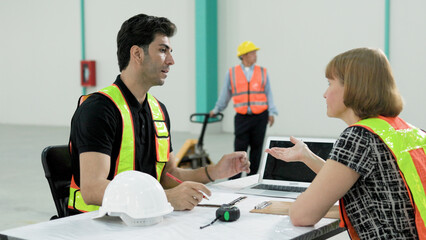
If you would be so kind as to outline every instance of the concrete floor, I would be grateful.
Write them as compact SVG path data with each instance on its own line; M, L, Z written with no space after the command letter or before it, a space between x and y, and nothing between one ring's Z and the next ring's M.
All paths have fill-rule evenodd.
M41 153L44 148L51 145L58 145L67 144L69 136L69 127L28 126L8 125L0 124L0 213L2 217L0 219L0 231L45 221L49 221L50 217L56 214L56 209L51 194L41 163ZM233 151L233 135L229 133L211 133L207 132L204 139L204 147L209 154L212 161L217 162L223 154L228 153ZM181 132L172 132L172 137L174 152L177 153L187 139L198 139L199 135ZM349 239L345 231L344 232L330 239L338 240Z

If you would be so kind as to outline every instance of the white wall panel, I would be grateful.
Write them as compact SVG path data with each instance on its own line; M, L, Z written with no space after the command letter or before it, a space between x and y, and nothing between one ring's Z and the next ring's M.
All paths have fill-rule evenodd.
M2 30L0 67L2 74L0 81L2 87L0 111L0 123L36 125L51 125L68 126L78 99L82 92L80 85L79 64L81 57L80 1L32 0L0 0L0 26ZM110 1L92 0L85 1L86 59L96 60L97 86L86 89L89 93L111 84L119 73L116 54L116 37L122 23L131 16L141 13L166 17L176 24L178 29L177 34L171 40L176 64L172 68L164 86L153 88L151 92L166 104L173 121L173 131L188 131L190 127L188 118L195 108L195 73L194 0L181 1L165 0L160 1L140 0Z
M268 129L267 135L284 135L330 137L336 137L346 126L343 121L326 117L326 106L323 94L327 87L327 83L324 72L327 63L336 55L347 50L360 47L384 48L384 1L344 1L334 0L312 1L269 0L265 1L249 0L219 0L219 51L220 90L222 86L225 73L229 67L239 63L236 54L237 47L242 41L251 40L261 48L258 54L258 64L268 68L275 102L280 112L273 127ZM391 59L398 85L406 100L407 104L402 116L408 121L421 125L426 126L426 113L417 111L425 104L426 75L425 70L426 63L424 46L426 34L423 30L426 23L426 16L420 12L426 7L426 3L419 0L401 2L391 6ZM233 114L232 106L228 106L223 127L225 131L233 132Z
M224 77L228 68L239 63L236 54L237 44L250 39L262 49L258 52L258 63L268 68L276 104L280 113L274 126L268 129L267 135L283 135L336 137L346 125L340 120L327 118L326 105L322 96L327 86L323 70L330 59L341 52L358 47L384 48L384 1L371 1L367 0L353 1L327 0L316 1L264 0L218 0L218 61L219 91L222 86ZM80 15L80 2L61 0L1 0L0 5L1 52L0 57L1 83L0 106L0 123L30 125L49 125L68 126L78 98L82 91L79 85L79 62L81 58ZM189 115L195 111L195 33L194 0L163 0L159 1L141 0L86 0L86 59L97 60L97 87L89 88L88 92L94 91L113 82L118 72L116 56L116 35L123 21L136 14L141 13L167 17L178 25L177 35L171 39L176 64L172 68L164 86L152 88L151 92L167 105L172 121L172 130L177 131L199 131L188 120ZM391 1L390 58L396 80L406 104L402 117L419 127L426 128L426 114L423 110L426 100L426 49L425 14L421 11L426 8L426 1L419 0ZM228 105L222 125L223 131L233 132L233 109Z

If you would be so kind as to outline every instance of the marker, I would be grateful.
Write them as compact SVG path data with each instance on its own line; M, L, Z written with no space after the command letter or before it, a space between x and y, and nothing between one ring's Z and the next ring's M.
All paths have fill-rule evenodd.
M168 172L165 174L180 184L180 183L184 182L174 176ZM204 193L200 191L203 195L203 199L204 198L208 200L210 199L204 194Z

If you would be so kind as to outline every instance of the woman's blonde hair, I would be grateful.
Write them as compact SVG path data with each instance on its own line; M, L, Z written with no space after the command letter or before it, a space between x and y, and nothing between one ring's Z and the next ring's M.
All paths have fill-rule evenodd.
M388 117L395 117L399 115L403 108L403 100L396 86L389 62L383 52L379 50L364 48L357 48L338 55L331 60L327 66L326 71L326 78L338 80L344 87L344 104L352 109L359 118L363 119L373 117L380 115Z

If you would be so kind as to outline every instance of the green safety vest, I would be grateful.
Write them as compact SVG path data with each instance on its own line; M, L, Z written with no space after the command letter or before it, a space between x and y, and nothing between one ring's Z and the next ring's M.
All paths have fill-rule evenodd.
M361 126L380 137L380 138L387 146L390 149L396 160L402 177L405 182L415 212L416 228L420 239L426 239L426 226L424 220L426 220L426 197L425 193L426 185L426 133L419 129L407 123L399 117L386 117L380 116L377 118L372 118L361 120L352 126ZM349 233L352 229L348 228Z
M111 99L119 110L120 111L123 123L122 138L119 155L116 161L116 167L114 176L124 171L135 170L135 141L133 121L130 109L121 91L116 84L112 85L102 89L98 92ZM164 114L157 100L149 93L147 93L147 98L155 128L155 142L157 159L156 160L156 169L157 179L160 183L162 173L166 162L168 162L170 150L170 139L168 130L165 121ZM68 204L68 207L83 212L94 211L99 209L99 206L93 205L86 205L81 195L80 189L74 181L74 176L72 176L70 187L70 192ZM80 98L79 103L80 105L91 95L85 95Z

